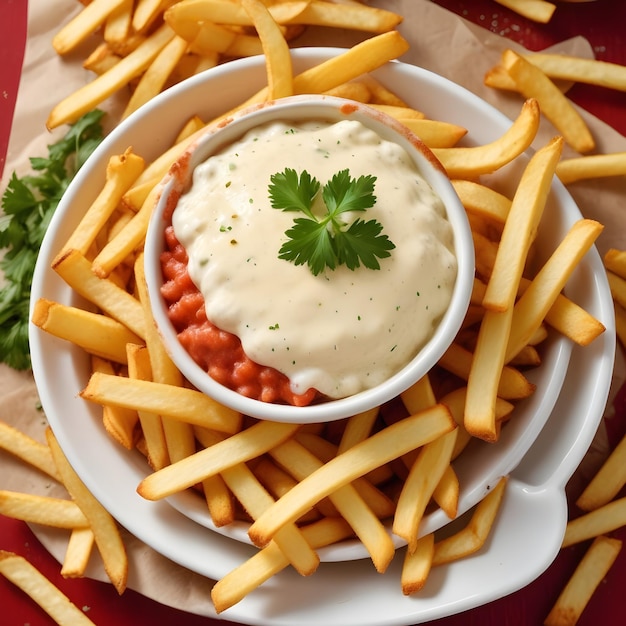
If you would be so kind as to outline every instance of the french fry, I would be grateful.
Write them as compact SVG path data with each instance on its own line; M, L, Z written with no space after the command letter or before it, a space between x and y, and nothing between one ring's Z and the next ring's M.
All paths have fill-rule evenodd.
M616 497L621 489L626 483L626 436L624 436L613 450L576 501L576 505L583 511L591 511L607 504Z
M556 8L555 4L542 0L496 0L497 3L508 8L529 19L541 23L549 23Z
M411 118L399 118L399 121L402 123L414 133L430 148L450 148L456 145L467 133L467 129L457 125L446 122L435 120Z
M2 490L0 494L0 514L27 522L68 529L88 526L88 521L80 508L72 501L63 499Z
M616 304L615 307L615 317L616 333L618 338L622 345L622 346L626 346L626 310L622 307Z
M153 469L159 469L169 464L169 455L162 420L160 415L141 406L129 407L103 403L103 407L109 406L126 410L136 411L141 427L141 431L145 440L147 460ZM152 381L152 370L148 350L145 346L129 343L127 346L128 376L130 380ZM100 372L110 376L110 372Z
M143 170L145 166L144 159L135 153L129 148L122 154L111 157L106 167L106 181L101 191L94 202L87 210L57 257L63 257L69 250L75 249L85 256L97 236L118 205L124 195Z
M150 500L157 500L187 488L209 476L214 475L238 463L242 463L261 455L283 442L298 430L299 425L295 424L261 421L217 444L199 451L148 476L141 481L137 489L138 493L143 497Z
M595 141L589 129L581 116L564 94L560 90L540 69L512 50L508 49L503 52L501 62L503 66L515 82L518 90L526 98L534 98L538 101L541 111L559 131L570 146L580 153L587 153L595 148Z
M239 431L241 420L240 414L219 404L200 392L192 389L142 380L135 380L120 376L113 376L96 372L91 377L87 385L80 394L84 399L101 404L112 404L159 415L163 415L193 424L215 429L221 432L234 433Z
M89 560L95 540L93 532L88 526L84 528L74 528L71 532L61 569L61 575L66 578L79 578L84 576Z
M456 179L451 181L457 194L466 210L470 213L478 215L501 226L505 223L511 207L511 200L502 194L482 184L473 181Z
M43 472L58 481L59 476L48 446L39 442L6 423L0 420L0 448Z
M611 293L615 302L624 308L626 308L626 279L611 271L607 271L607 276Z
M345 484L328 494L329 500L336 509L337 514L343 517L366 548L377 571L385 572L393 557L395 548L387 530L361 497L353 485ZM327 466L297 441L292 439L278 446L270 451L271 457L294 476L299 482L277 502L282 502L294 489ZM301 515L295 517L300 520Z
M125 0L94 0L82 10L59 31L54 36L52 42L53 47L58 54L66 54L73 50L89 36L93 34L107 19L114 12L124 4Z
M119 43L123 41L129 37L131 33L133 6L133 0L125 0L113 11L109 14L104 25L103 37L105 42Z
M138 420L138 415L137 411L109 405L103 406L102 417L103 425L106 431L114 440L130 451L134 446L135 442L135 430ZM92 371L97 371L112 375L115 374L115 370L111 362L94 356L92 359Z
M274 500L260 482L251 469L244 463L238 463L223 470L220 474L226 484L242 505L251 518L255 519L265 510L273 504ZM285 526L273 539L294 568L303 576L311 575L318 567L320 560L318 555L311 547L295 524ZM208 449L222 441L222 437L211 438L210 433L204 432L203 444Z
M141 339L122 324L107 316L40 298L35 304L33 311L32 320L35 325L54 336L69 341L85 350L89 353L122 364L127 363L126 348L126 343L142 343Z
M527 149L534 139L538 129L540 118L540 111L538 102L532 98L526 100L519 114L511 126L503 135L492 142L481 146L469 147L435 148L433 152L443 165L450 178L471 178L484 174L492 173L513 160Z
M556 173L563 184L567 185L578 181L592 179L626 175L626 152L601 154L564 159L558 164Z
M606 534L626 525L626 497L622 497L573 519L568 522L561 548L565 548L580 542L602 535Z
M62 626L94 626L93 622L52 583L38 570L23 557L3 550L0 553L0 573L35 601L58 624Z
M559 596L544 622L544 626L574 626L578 621L597 587L600 585L616 559L622 547L622 542L617 539L602 536L595 538Z
M522 399L530 396L534 392L535 388L534 384L529 382L518 369L505 365L502 371L498 388L498 396L506 400L511 400ZM451 345L441 358L438 363L441 367L465 380L468 378L472 360L472 353L461 346L457 343L452 343Z
M457 433L456 429L427 444L422 447L402 487L393 521L393 533L407 541L409 554L417 550L419 536L418 531L420 522L433 493L449 464L454 447Z
M222 578L214 586L211 591L211 597L217 613L221 613L241 600L249 593L288 565L288 560L274 542L265 547ZM302 532L313 549L320 548L348 538L352 533L350 526L341 518L324 518L305 527Z
M91 110L146 69L164 46L174 37L174 32L165 24L138 46L136 50L122 59L109 70L82 87L56 105L51 112L46 123L47 128L51 130L65 123L72 123L82 115ZM116 5L104 0L104 4L113 9Z
M136 0L136 5L133 13L132 24L133 29L139 33L146 32L150 27L161 15L163 10L167 10L167 7L175 3L175 0Z
M563 141L560 137L556 137L534 154L525 169L517 188L505 223L492 272L482 304L489 311L504 312L513 306L529 251L535 237L538 225L544 210L556 167L562 153Z
M604 260L604 264L606 268L621 277L626 279L626 250L619 250L612 248L605 253Z
M573 225L565 237L551 256L538 273L515 305L511 332L506 352L505 361L511 360L528 341L552 306L576 266L593 244L604 228L601 224L593 220L581 219Z
M276 22L267 7L259 0L240 0L245 11L249 16L260 38L265 56L268 85L268 98L272 100L293 95L292 68L290 51L289 46Z
M452 535L435 543L432 565L438 566L469 555L480 550L486 541L502 502L508 478L503 477L476 506L466 527Z
M123 119L129 115L162 91L169 77L188 47L188 42L175 35L159 52L142 75L133 92L121 117Z
M434 534L430 533L417 540L414 551L407 550L404 556L401 577L401 587L403 595L411 595L420 591L425 585L431 569L434 552Z
M585 83L622 91L626 91L626 67L616 63L561 54L544 52L526 55L527 60L542 70L545 74L554 79L560 79L579 83Z
M48 428L46 435L56 465L64 485L88 521L104 565L106 573L119 594L123 593L126 587L128 572L128 561L125 547L115 521L107 511L90 492L67 460L52 431Z
M405 419L388 427L346 451L303 480L255 521L249 529L249 536L256 545L261 546L266 545L277 530L284 524L295 520L312 505L338 488L347 484L356 478L383 464L431 441L444 433L454 429L455 423L445 407L438 405L431 409Z
M52 267L57 274L80 295L119 322L141 339L145 339L146 331L146 325L141 304L133 295L118 286L111 280L104 278L100 278L92 272L91 263L77 250L67 249L65 253L54 260Z

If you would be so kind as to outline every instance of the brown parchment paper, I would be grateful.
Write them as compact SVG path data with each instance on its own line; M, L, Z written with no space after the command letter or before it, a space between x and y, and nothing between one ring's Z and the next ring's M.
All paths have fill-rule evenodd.
M50 134L45 128L45 121L52 106L92 77L80 65L89 46L62 60L52 51L51 40L55 32L82 6L75 0L29 0L27 48L6 165L1 186L3 190L12 171L22 173L28 170L28 157L46 155L46 146L62 134L63 128ZM470 23L426 0L389 0L373 3L398 12L405 17L400 29L412 46L402 60L432 70L468 88L512 118L519 112L520 99L513 95L497 92L483 86L482 79L486 70L497 61L501 50L508 46L520 49L517 45ZM208 613L208 595L212 582L169 561L126 532L125 539L130 558L129 587L163 603L192 612ZM571 185L570 190L585 216L599 220L607 227L597 243L602 255L609 247L626 248L626 232L623 226L623 206L626 201L626 179L612 179ZM0 364L0 418L43 442L46 419L38 404L37 392L30 373L16 372ZM65 491L52 481L0 451L0 488L50 495L63 496ZM310 29L295 45L350 46L362 37L356 33ZM601 121L582 111L596 139L599 151L626 151L626 139ZM58 561L63 558L67 541L67 532L35 527L34 532ZM581 465L581 472L589 475L606 453L605 430L601 427L589 453ZM580 37L556 45L555 50L589 57L593 56L591 46ZM114 124L124 98L119 95L100 107L110 111L109 124ZM624 358L620 350L617 355L614 377L614 389L624 381ZM557 132L545 121L535 144L541 145ZM106 579L96 555L89 567L88 575L102 580Z

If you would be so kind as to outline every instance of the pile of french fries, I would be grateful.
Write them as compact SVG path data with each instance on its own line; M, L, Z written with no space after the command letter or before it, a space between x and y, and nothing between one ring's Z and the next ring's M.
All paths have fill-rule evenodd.
M155 330L143 272L143 240L160 181L176 158L216 120L182 119L180 134L170 149L149 164L131 149L110 159L103 188L56 257L51 267L89 304L89 310L43 299L36 303L32 321L43 330L83 348L91 357L92 374L80 396L101 406L104 430L123 447L143 453L152 472L137 486L139 493L152 501L189 488L203 498L217 527L245 518L258 553L215 584L211 596L217 612L225 611L287 566L307 576L319 567L318 549L349 538L362 541L377 571L384 573L396 553L388 528L407 543L399 587L404 595L419 593L433 567L469 556L483 547L505 494L505 476L473 510L465 527L446 539L420 533L420 522L429 507L438 506L453 520L457 515L462 476L456 476L454 461L474 438L497 444L501 430L515 415L515 404L536 391L525 375L527 368L541 367L541 344L550 333L561 333L579 345L587 345L605 331L603 324L561 293L566 281L603 229L595 220L582 219L574 225L539 270L530 272L528 262L554 175L564 178L563 144L586 146L584 128L555 137L527 160L524 154L535 139L542 113L563 104L550 87L528 92L537 67L521 56L506 53L500 73L525 97L518 116L508 131L491 143L468 148L458 144L467 129L426 117L373 78L370 72L407 51L407 43L393 28L400 18L355 2L183 0L179 2L93 0L54 40L59 52L71 50L97 28L103 28L104 42L87 64L99 77L58 105L50 115L49 127L72 121L133 80L136 84L126 114L173 81L237 55L265 53L268 86L240 105L302 93L330 93L358 100L390 113L419 135L441 161L468 213L474 237L477 270L471 304L463 328L437 366L392 404L331 424L292 425L253 420L224 407L190 387L169 358ZM129 565L118 528L72 471L50 431L45 446L0 427L0 445L64 484L72 499L49 502L37 497L5 492L0 495L0 514L68 528L71 534L63 574L80 576L95 543L117 591L123 592ZM306 24L349 25L378 33L340 55L294 77L289 57L289 40ZM601 512L571 521L564 545L606 533L626 523L624 503L610 504L605 501L588 506L600 512L611 506L619 510L609 525ZM580 614L599 576L583 570L559 599L549 620L574 606ZM37 592L22 557L0 554L0 571L49 609L54 602ZM513 196L507 197L486 185L482 178L519 159L524 165ZM624 256L618 253L605 260L614 277L610 286L624 297ZM614 555L620 546L612 539L599 539L591 549ZM589 177L588 156L575 179ZM222 42L217 50L205 42Z

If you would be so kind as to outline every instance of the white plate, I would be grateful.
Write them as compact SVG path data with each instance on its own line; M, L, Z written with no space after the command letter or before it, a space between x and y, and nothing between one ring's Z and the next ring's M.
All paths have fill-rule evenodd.
M566 520L565 483L586 452L604 409L611 377L615 342L612 303L600 257L594 249L587 255L568 286L569 294L606 324L609 331L584 350L575 347L563 390L549 420L548 414L562 382L557 375L540 399L544 416L525 425L521 419L506 426L501 443L488 449L495 459L485 458L486 467L472 469L480 479L459 467L465 486L463 509L480 498L502 473L513 472L503 511L486 548L473 557L435 570L422 593L412 598L403 597L399 588L400 553L385 576L378 575L367 560L323 564L315 576L304 579L286 570L222 616L248 624L351 625L415 624L460 611L494 600L529 583L547 567L558 551ZM209 531L165 502L147 502L134 489L147 472L143 456L128 453L103 434L100 411L77 397L77 392L87 383L88 365L86 356L32 327L31 340L34 373L44 409L60 443L79 475L105 507L132 533L168 558L210 578L219 578L254 552L251 547ZM99 173L80 172L58 210L42 248L33 283L33 296L75 303L77 298L49 268L50 262L78 219L79 197L83 206L101 189L107 156L121 152L130 144L147 159L167 148L178 129L149 119L158 108L171 106L172 90L155 99L140 120L132 116L113 131L92 157ZM429 115L467 126L473 139L483 142L496 138L511 122L468 91L461 102L459 88L446 80L411 66L393 63L376 72L379 79ZM205 112L227 109L264 84L265 76L262 58L233 62L190 80L182 87L191 97L176 108L177 119ZM547 231L559 235L581 215L563 186L555 183L550 201L560 208ZM302 49L294 52L295 68L302 69L338 52L331 49ZM549 354L567 356L568 344L558 340ZM498 449L507 445L507 437L515 441L504 459L498 458ZM139 140L148 130L151 144L145 147ZM207 599L206 615L215 615Z

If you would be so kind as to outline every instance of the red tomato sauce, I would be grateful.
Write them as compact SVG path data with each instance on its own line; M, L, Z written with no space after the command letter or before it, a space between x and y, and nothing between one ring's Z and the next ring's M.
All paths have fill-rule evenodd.
M161 259L164 281L161 292L168 306L169 317L177 332L179 341L197 364L205 370L216 381L244 396L270 403L285 403L297 406L306 406L321 396L314 388L301 395L292 392L288 378L276 369L258 364L246 355L239 339L236 335L218 328L207 319L202 295L189 276L187 264L188 260L186 251L176 238L173 229L170 225L165 231L166 249L162 254Z

